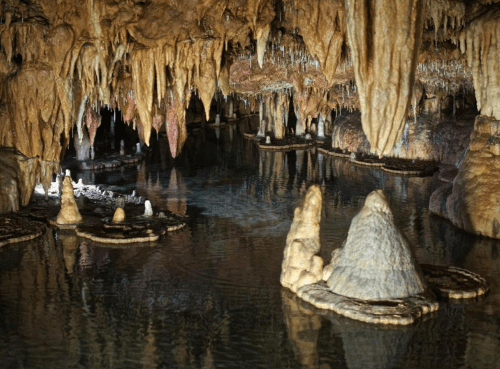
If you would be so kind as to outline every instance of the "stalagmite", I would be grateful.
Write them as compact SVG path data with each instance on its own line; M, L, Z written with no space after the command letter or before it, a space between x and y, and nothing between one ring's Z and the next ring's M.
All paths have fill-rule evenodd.
M296 208L293 221L287 237L280 280L282 285L290 289L295 292L304 285L318 282L322 278L323 264L323 259L317 255L321 247L319 234L321 217L322 197L321 190L318 185L312 185L308 190L303 205Z
M409 103L411 97L419 48L422 34L425 10L425 0L388 1L384 2L355 0L346 0L347 16L347 31L354 64L354 72L359 95L363 129L367 136L373 152L380 156L388 153L400 137L403 130Z
M61 199L61 209L59 213L56 218L56 224L73 224L82 222L82 218L75 200L73 187L71 177L69 170L66 170L66 174L64 179L63 184Z

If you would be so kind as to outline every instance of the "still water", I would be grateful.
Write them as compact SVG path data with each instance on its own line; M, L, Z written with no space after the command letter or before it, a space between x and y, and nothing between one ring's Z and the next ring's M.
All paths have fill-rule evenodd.
M75 175L108 189L135 190L158 206L188 217L187 228L168 234L159 244L126 248L106 247L52 231L37 240L0 248L0 368L381 368L500 368L500 242L464 234L445 221L428 213L428 198L438 183L435 178L409 178L383 172L378 169L356 166L343 159L324 157L313 150L290 152L262 152L239 134L245 122L235 127L228 126L218 132L200 129L190 134L184 154L175 161L168 157L168 148L162 139L153 152L153 159L125 171ZM410 239L420 262L461 266L483 275L490 283L491 291L483 300L462 304L445 302L436 314L409 327L379 327L350 320L329 312L322 312L297 299L279 284L283 248L294 210L311 183L319 183L323 189L322 256L328 263L330 252L344 242L352 217L360 210L367 194L377 188L385 189L398 223Z

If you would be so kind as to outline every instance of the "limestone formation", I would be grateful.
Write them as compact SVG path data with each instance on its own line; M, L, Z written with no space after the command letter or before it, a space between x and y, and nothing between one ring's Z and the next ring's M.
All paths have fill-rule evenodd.
M431 211L448 219L456 226L469 232L500 239L500 209L498 205L500 201L500 194L498 190L500 183L500 121L488 117L478 116L475 122L474 129L471 135L469 149L459 167L458 173L451 184L446 184L439 188L432 194L429 207Z
M385 194L381 189L368 194L363 208L352 220L348 235L344 245L333 251L331 263L325 267L323 278L327 283L331 291L337 294L353 298L368 300L403 298L423 293L426 289L425 279L412 254L411 248L406 238L395 225L392 212Z
M323 260L320 256L316 255L321 249L319 233L321 217L322 197L321 190L318 185L312 185L308 190L303 205L296 208L294 218L289 232L287 236L286 246L284 250L284 256L280 281L283 286L288 288L294 292L299 288L307 284L312 284L317 282L322 279Z
M38 158L29 158L13 148L0 146L0 213L14 211L18 211L20 207L28 205L32 195L36 181L36 174L41 163Z
M323 260L315 254L319 252L319 228L321 208L311 206L310 204L321 204L321 193L318 186L314 185L308 190L303 207L298 207L287 240L282 267L281 284L297 293L297 296L321 309L331 310L350 318L372 323L405 325L413 323L420 316L437 310L439 306L431 291L442 297L453 299L474 298L488 292L488 287L484 279L473 272L455 267L425 265L425 275L417 264L407 239L396 226L386 196L382 190L376 190L369 194L361 211L353 218L347 239L341 247L332 251L332 261L322 269Z
M425 7L425 1L421 0L395 1L380 1L346 0L347 32L354 63L354 72L359 93L363 127L371 145L372 151L380 156L389 152L403 132L408 107L412 93L418 54L422 36Z
M82 222L82 217L80 213L74 196L74 192L71 178L69 170L67 170L63 183L62 193L61 198L61 209L56 218L56 224L74 224Z
M112 220L113 223L120 223L124 222L125 218L126 218L124 209L121 207L117 207L114 213Z

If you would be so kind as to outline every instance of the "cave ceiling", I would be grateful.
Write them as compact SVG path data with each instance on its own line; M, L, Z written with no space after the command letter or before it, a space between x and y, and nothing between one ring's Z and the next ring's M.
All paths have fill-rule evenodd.
M496 1L429 0L386 1L334 0L160 0L138 1L85 0L79 1L55 0L23 1L3 0L0 5L0 145L14 147L29 157L39 156L42 163L39 178L48 177L61 159L72 135L87 129L93 142L100 120L100 108L120 109L125 122L135 127L144 143L149 144L152 127L158 130L166 123L173 157L180 152L187 136L186 111L193 95L203 102L207 120L214 95L243 99L257 109L260 100L293 101L296 113L308 130L312 119L336 109L361 109L364 130L375 153L382 155L390 150L400 136L409 112L424 95L439 98L458 95L473 95L480 113L500 119L500 4Z

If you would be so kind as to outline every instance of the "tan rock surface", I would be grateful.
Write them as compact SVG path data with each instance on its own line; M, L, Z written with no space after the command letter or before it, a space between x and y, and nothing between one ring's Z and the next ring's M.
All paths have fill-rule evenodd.
M307 191L303 205L296 208L293 222L287 237L280 281L283 286L288 288L294 292L299 288L307 284L313 284L321 280L323 267L323 259L316 255L321 249L319 234L321 217L322 199L321 188L317 185L312 185Z
M124 221L125 219L125 212L123 208L119 207L115 210L112 221L114 223L120 223Z
M27 206L32 195L36 181L36 174L40 165L39 158L29 158L14 149L10 147L0 147L0 213L14 211L18 211L21 206Z

